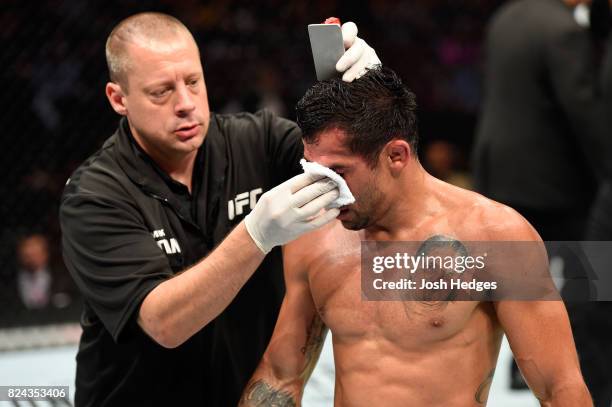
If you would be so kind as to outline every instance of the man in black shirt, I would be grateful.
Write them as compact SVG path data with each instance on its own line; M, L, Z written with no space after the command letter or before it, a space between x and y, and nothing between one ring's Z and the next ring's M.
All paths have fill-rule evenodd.
M234 405L268 343L283 296L281 255L277 247L336 218L338 209L325 209L339 194L333 183L303 174L295 176L303 149L297 125L265 111L254 114L222 115L210 114L198 48L187 28L171 16L155 13L142 13L122 21L110 34L105 50L111 79L105 90L113 109L123 117L115 134L71 176L66 185L60 211L65 262L84 297L85 305L81 321L83 332L77 357L76 398L77 406L160 405ZM344 79L353 80L367 67L379 62L374 51L358 38L353 23L346 46L351 46L339 64L346 69Z

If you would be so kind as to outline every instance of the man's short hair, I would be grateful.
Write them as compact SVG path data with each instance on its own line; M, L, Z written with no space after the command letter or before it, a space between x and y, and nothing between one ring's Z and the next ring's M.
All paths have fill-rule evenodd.
M415 113L416 107L416 97L402 82L395 72L386 67L377 67L370 70L360 78L349 83L343 81L339 78L318 82L308 90L296 106L297 122L301 129L305 143L316 143L322 131L337 128L345 132L347 136L347 145L350 151L365 158L371 167L375 167L382 148L393 139L404 139L410 144L412 156L416 158L418 139L417 121Z
M112 30L107 39L105 50L110 80L127 88L127 73L132 63L129 57L127 47L129 43L135 43L153 49L160 48L169 39L175 38L182 34L188 34L193 40L193 37L188 29L184 24L174 17L166 14L155 12L146 12L133 15L123 20Z

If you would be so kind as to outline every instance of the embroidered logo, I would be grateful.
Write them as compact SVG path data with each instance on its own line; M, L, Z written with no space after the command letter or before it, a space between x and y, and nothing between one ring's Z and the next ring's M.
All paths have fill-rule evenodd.
M257 201L257 197L262 194L263 191L262 188L257 188L248 192L244 192L236 195L236 197L228 202L228 216L229 220L233 220L237 216L244 215L244 208L248 205L250 211L255 207Z

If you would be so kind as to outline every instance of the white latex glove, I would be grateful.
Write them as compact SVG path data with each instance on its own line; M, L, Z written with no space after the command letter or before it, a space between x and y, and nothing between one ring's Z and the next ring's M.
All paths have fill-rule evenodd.
M336 218L340 210L336 208L319 213L337 198L339 194L336 184L327 178L321 179L321 176L303 173L288 180L263 194L253 209L245 218L245 226L250 236L262 252L267 253L275 246L285 244L304 234L320 227Z
M357 79L366 73L366 69L381 65L381 62L373 48L368 45L365 41L357 36L358 29L355 23L351 22L346 22L341 27L343 40L346 51L336 64L336 70L341 73L344 72L342 79L346 82L351 82L355 79Z

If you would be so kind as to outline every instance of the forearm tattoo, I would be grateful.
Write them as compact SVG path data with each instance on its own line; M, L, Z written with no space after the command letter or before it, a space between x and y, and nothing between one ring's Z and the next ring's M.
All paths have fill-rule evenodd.
M290 392L273 388L271 385L262 380L257 380L249 385L243 395L238 406L251 407L296 407L296 402L293 396Z

